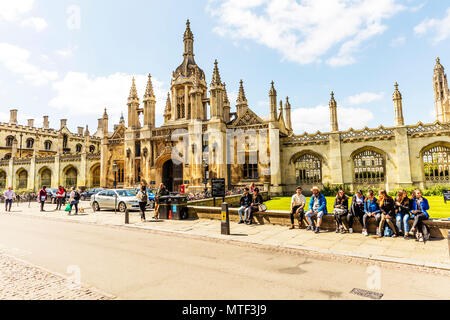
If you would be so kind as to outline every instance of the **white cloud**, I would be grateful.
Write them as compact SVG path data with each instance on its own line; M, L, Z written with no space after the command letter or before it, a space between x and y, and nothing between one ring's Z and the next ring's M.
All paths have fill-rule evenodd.
M25 49L6 43L0 43L0 64L7 70L14 74L21 76L32 85L37 86L45 85L50 81L56 80L59 73L42 69L41 68L30 63L29 60L31 53Z
M280 52L284 59L302 64L321 62L321 58L327 57L327 63L334 66L347 65L355 62L354 53L358 51L363 43L385 31L387 27L382 23L400 11L406 9L395 0L304 0L300 1L292 0L226 0L222 1L210 0L206 10L213 16L218 18L218 26L213 31L222 36L229 36L234 39L249 39Z
M426 34L431 31L435 35L433 38L433 42L436 44L449 38L450 38L450 8L448 8L446 12L446 16L441 19L431 19L427 18L414 28L415 33L420 36Z
M70 47L68 48L62 49L55 51L55 55L56 54L64 58L69 58L73 56L74 52L78 47L76 46L72 47Z
M32 18L28 18L22 21L20 25L22 27L28 27L32 28L38 32L40 32L46 29L48 25L45 19L37 17L30 17Z
M351 96L347 99L351 105L358 105L372 102L381 100L384 96L384 93L378 93L380 94L375 93L366 92Z
M394 47L399 47L403 46L406 42L406 37L402 36L400 36L391 40L390 46L396 48Z
M0 3L0 19L10 22L17 20L20 16L31 11L35 0L13 0L15 1L2 0Z
M63 79L53 84L53 88L56 92L55 97L50 100L49 105L57 109L66 111L68 115L83 115L101 117L105 108L107 108L111 123L117 123L122 112L127 116L127 99L130 91L132 75L121 73L117 73L102 77L93 76L86 73L74 72L69 72ZM167 98L167 91L164 87L163 83L152 77L153 86L157 102L156 105L156 112L157 118L161 119L163 114ZM136 81L136 85L141 103L142 105L142 98L145 92L148 76L146 75L135 75Z
M325 132L330 131L330 113L328 106L319 105L313 108L296 108L292 110L292 123L293 129L296 134L302 134L305 132L314 133L318 131ZM360 108L352 108L338 107L338 121L340 130L346 130L350 128L359 129L367 126L368 122L374 118L374 116L372 112L368 110Z

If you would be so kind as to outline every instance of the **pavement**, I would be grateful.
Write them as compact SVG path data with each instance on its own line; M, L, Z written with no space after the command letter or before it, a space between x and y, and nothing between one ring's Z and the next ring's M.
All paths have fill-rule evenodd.
M0 297L28 299L98 299L112 297L117 300L130 299L219 300L288 299L369 299L377 296L384 300L398 299L445 300L450 298L450 272L428 272L403 264L392 265L365 259L369 264L343 262L338 259L322 259L305 251L202 236L185 233L190 231L170 232L147 228L143 229L136 225L132 227L123 227L120 217L105 213L106 219L102 221L103 212L97 218L97 224L83 221L94 215L61 218L62 213L56 218L14 212L10 214L0 213L0 270L7 273L6 281L0 277ZM198 221L204 230L217 231L218 222ZM149 223L144 225L161 224L162 228L179 222ZM80 292L70 283L78 283L86 291ZM2 254L15 259L4 262ZM269 234L260 232L259 237L264 238ZM137 215L133 214L132 221L136 221ZM63 275L55 278L51 274ZM364 294L356 296L355 291ZM73 223L65 220L73 218ZM334 255L322 254L329 257Z
M115 227L121 227L168 232L233 242L243 244L252 244L272 248L276 250L299 250L310 255L324 257L329 256L342 261L363 263L365 260L405 264L413 266L450 271L449 245L447 240L440 240L432 239L425 243L419 243L413 239L407 240L401 238L378 238L374 236L365 237L360 234L338 234L334 232L322 231L318 235L310 231L296 229L290 230L286 227L275 225L252 225L238 224L234 222L230 222L231 236L220 235L220 220L152 220L153 211L147 213L147 222L141 222L139 212L130 212L130 224L124 225L124 214L107 211L94 212L89 206L89 202L82 202L81 207L86 212L69 216L64 211L54 212L56 211L39 212L39 207L37 203L25 204L13 207L13 214L24 215L41 218L48 218L80 223L85 223ZM48 210L54 209L54 205L47 205Z

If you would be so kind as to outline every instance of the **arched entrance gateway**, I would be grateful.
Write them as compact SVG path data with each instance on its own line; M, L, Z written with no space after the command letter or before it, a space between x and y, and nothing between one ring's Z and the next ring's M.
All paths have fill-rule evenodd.
M171 192L179 192L180 188L183 183L183 166L181 163L177 164L170 159L163 164L162 171L162 182L167 188Z

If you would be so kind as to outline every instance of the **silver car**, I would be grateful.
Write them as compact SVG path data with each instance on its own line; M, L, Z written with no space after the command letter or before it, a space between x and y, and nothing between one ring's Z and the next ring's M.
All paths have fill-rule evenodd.
M108 189L100 192L92 196L90 201L90 205L97 211L104 209L116 209L125 213L126 209L131 210L139 210L139 203L136 197L136 193L134 190L116 189Z

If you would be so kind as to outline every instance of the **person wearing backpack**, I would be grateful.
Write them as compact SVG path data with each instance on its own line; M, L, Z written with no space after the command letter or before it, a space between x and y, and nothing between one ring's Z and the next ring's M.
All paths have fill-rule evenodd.
M137 200L139 201L139 205L141 213L141 221L144 222L146 221L145 213L148 200L148 197L146 191L146 187L143 185L142 185L136 196Z
M413 236L415 231L417 231L418 236L417 240L420 242L424 242L424 234L423 230L425 226L422 222L429 219L429 215L427 211L431 208L430 207L427 199L422 196L422 192L420 189L416 189L413 193L412 205L411 216L414 220L413 226L409 234Z
M79 192L74 188L76 187L72 187L69 200L70 206L70 210L67 215L71 215L72 209L74 205L75 207L75 215L78 215L78 207L79 201L81 197Z

